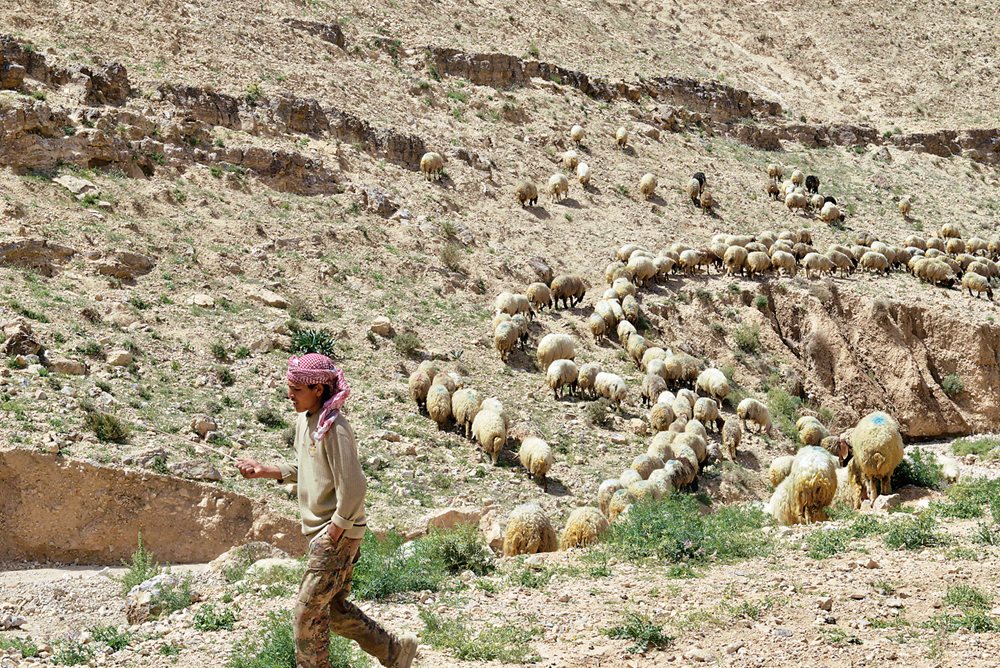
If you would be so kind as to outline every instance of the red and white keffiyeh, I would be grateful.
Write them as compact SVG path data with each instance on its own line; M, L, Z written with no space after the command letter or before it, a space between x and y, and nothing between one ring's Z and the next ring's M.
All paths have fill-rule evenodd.
M336 367L329 357L316 353L308 353L300 357L292 356L288 361L287 381L299 385L314 385L318 384L331 386L331 396L322 406L315 431L312 436L314 441L321 441L332 426L351 391L346 381L342 370Z

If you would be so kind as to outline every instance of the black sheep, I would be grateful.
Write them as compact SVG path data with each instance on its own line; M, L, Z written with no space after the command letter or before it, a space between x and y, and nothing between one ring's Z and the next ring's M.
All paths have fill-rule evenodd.
M805 180L805 185L808 192L817 194L820 182L818 178L814 175L808 175Z

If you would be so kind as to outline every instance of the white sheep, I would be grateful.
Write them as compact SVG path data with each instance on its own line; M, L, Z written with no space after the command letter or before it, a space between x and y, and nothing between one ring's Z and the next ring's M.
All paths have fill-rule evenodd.
M705 397L697 399L693 408L693 412L694 418L704 424L706 428L712 426L716 431L721 429L723 420L720 416L719 405L715 400Z
M539 282L534 282L529 285L526 290L526 295L530 304L540 311L544 308L553 306L552 299L551 290L545 283Z
M452 396L452 413L458 426L464 429L466 438L471 438L472 430L472 422L479 410L482 402L482 398L477 390L470 388L457 389Z
M618 375L605 372L602 372L596 375L595 384L595 390L597 394L615 404L616 408L620 408L627 397L627 387L624 380Z
M618 479L606 479L600 483L597 496L598 507L605 516L608 516L610 502L613 495L618 491L625 488Z
M586 283L578 276L570 274L563 274L555 277L551 284L551 290L553 305L558 306L559 301L563 301L563 308L577 305L583 300L586 290Z
M640 180L639 186L640 192L643 198L648 200L654 195L657 184L657 178L651 173L645 173Z
M416 403L419 410L427 411L426 399L433 380L432 376L426 369L418 367L410 376L408 380L408 387L410 399Z
M637 472L643 480L648 479L649 475L655 470L662 468L664 463L662 459L653 455L645 454L639 454L632 460L631 468Z
M550 363L547 369L546 376L546 380L549 388L553 390L554 398L559 400L561 391L564 396L566 391L562 388L567 388L570 395L575 394L578 376L578 369L576 364L572 360L566 359L556 359Z
M444 164L444 160L440 153L434 152L427 152L421 157L420 164L420 169L426 180L440 180L443 174Z
M521 206L536 206L538 198L538 191L536 185L530 180L521 180L516 187L515 195Z
M601 315L595 312L589 315L587 321L587 326L595 340L598 341L606 335L607 325L605 319L601 317Z
M670 405L666 403L659 403L658 401L650 407L649 419L651 428L654 433L665 432L669 427L675 418L673 411Z
M522 466L537 480L542 481L543 489L547 491L547 474L554 462L552 451L548 444L542 439L535 437L528 437L523 440L519 450L519 459Z
M501 361L505 363L508 361L510 353L514 348L520 338L520 333L512 322L508 321L498 323L494 331L494 346L500 355Z
M661 376L653 374L647 374L643 379L640 390L643 406L651 406L661 392L666 391L666 382Z
M451 393L446 385L442 384L432 384L428 392L426 403L429 416L436 422L439 430L445 429L450 421L452 416L451 407Z
M596 363L586 363L579 367L577 383L577 387L582 396L588 395L596 398L595 384L597 376L602 370L601 366Z
M518 506L511 512L505 528L503 542L503 556L513 556L555 551L557 546L556 534L548 518L540 506L534 503L529 503Z
M707 368L698 375L696 382L696 386L699 392L710 397L715 399L721 403L729 393L730 387L728 380L725 375L721 370L714 368Z
M993 292L988 278L972 271L968 271L963 275L961 284L963 288L968 290L970 297L974 296L978 298L982 293L986 293L990 301L993 301Z
M891 493L891 476L904 456L903 445L898 423L888 414L881 412L873 412L863 418L851 432L849 439L853 455L852 461L856 461L859 468L867 497L873 501L880 495L887 495Z
M569 516L560 541L560 550L566 550L572 548L589 546L599 542L600 538L609 528L609 522L602 512L596 508L589 506L581 506L573 510Z
M629 134L627 130L624 126L620 126L617 130L615 135L617 147L623 150L626 146L629 138Z
M537 349L537 356L539 367L547 370L553 361L560 359L566 359L571 360L575 359L575 345L572 337L566 334L556 333L551 333L544 336L539 342Z
M794 459L794 455L785 455L774 458L769 466L768 471L769 478L772 488L777 488L780 483L789 475Z
M733 418L729 418L725 420L722 430L722 442L731 461L736 461L737 451L742 438L742 431L738 419Z
M585 187L589 185L591 178L591 170L588 164L584 162L580 162L576 168L576 173L578 181L581 185Z
M569 185L567 177L561 173L555 173L548 178L547 186L551 201L559 201L568 197Z
M564 167L568 170L575 170L579 163L579 156L575 150L569 150L562 154L562 162Z
M481 404L480 409L473 420L472 433L481 447L490 457L495 465L507 439L507 421L506 416L486 408L486 400Z
M905 220L908 217L911 210L911 200L910 196L903 196L898 203L898 208L899 212Z
M579 145L582 143L585 136L585 132L584 128L579 125L573 125L570 131L570 136L573 142Z
M494 302L494 306L495 312L506 313L510 315L514 315L518 313L532 314L530 303L526 295L513 293L505 291L498 294Z
M799 523L810 523L827 519L825 509L834 499L837 489L836 460L822 448L808 446L800 449L794 458L789 474L778 485L766 508L779 524L787 525Z
M772 423L767 406L756 399L748 397L740 401L737 407L737 417L742 421L744 430L748 428L748 421L756 426L758 432L767 433L771 430Z

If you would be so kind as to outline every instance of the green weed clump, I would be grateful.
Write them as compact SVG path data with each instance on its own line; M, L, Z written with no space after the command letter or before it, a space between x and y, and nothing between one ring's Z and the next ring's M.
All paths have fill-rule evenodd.
M855 515L851 524L845 527L835 528L818 527L807 535L806 542L808 554L811 558L819 560L831 557L849 550L855 541L881 532L883 528L882 523L872 516Z
M29 638L25 639L14 637L9 638L5 637L0 637L0 650L7 650L12 649L18 651L22 658L34 658L39 656L39 647Z
M767 392L767 406L773 422L784 435L793 442L798 442L798 432L795 426L798 416L798 412L802 403L800 398L791 395L781 387L770 387Z
M200 608L196 613L193 620L195 629L201 631L233 630L236 619L236 615L234 611L225 607L217 609L213 604L209 603Z
M977 455L980 457L988 457L992 458L993 455L1000 456L1000 439L984 437L979 438L961 438L953 442L951 448L954 455L961 457L971 454Z
M153 553L144 546L141 533L140 533L137 540L138 546L136 551L132 554L130 563L123 561L122 565L127 568L126 572L121 576L122 594L126 596L133 587L142 583L159 574L162 569L156 561Z
M623 623L604 632L609 638L630 640L634 642L630 648L630 652L648 652L651 648L662 649L671 645L675 639L671 636L664 634L662 625L656 624L647 616L628 612Z
M233 646L225 668L295 668L295 644L290 613L286 612L278 613L270 612L262 626L262 630L248 635ZM334 635L330 641L330 668L366 668L372 664L353 641Z
M901 462L893 474L892 482L894 489L909 484L930 489L940 489L943 485L943 472L935 454L916 447L912 453Z
M133 634L127 631L120 630L116 627L109 625L92 626L89 630L94 640L105 644L114 652L120 651L129 645L133 638Z
M957 612L943 612L932 617L925 625L940 632L955 632L964 629L973 633L993 633L1000 632L1000 620L991 616L989 611L993 601L992 597L969 585L958 585L948 589L943 600L944 605Z
M768 520L760 510L737 506L728 506L707 515L701 514L697 500L689 496L674 496L658 501L641 502L633 505L627 518L613 525L605 540L611 550L630 560L662 559L672 562L734 561L767 554L773 548L760 531Z
M936 513L944 517L963 519L975 519L983 516L987 507L996 519L1000 514L1000 479L989 480L985 479L974 479L961 482L949 488L946 493L948 497L947 501L933 503L932 508Z
M938 530L938 524L933 513L928 512L916 517L909 517L896 520L890 523L884 534L884 539L887 546L893 549L918 549L924 547L943 545L946 541L946 536Z
M445 618L425 609L420 611L420 616L425 625L422 635L423 641L436 648L449 650L457 659L465 661L496 661L519 664L533 662L535 658L530 646L529 642L540 634L541 630L534 626L528 626L525 619L519 619L517 623L491 625L474 632L462 620Z

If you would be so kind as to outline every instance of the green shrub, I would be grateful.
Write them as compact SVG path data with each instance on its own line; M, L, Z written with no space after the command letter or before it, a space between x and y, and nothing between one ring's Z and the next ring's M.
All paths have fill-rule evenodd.
M120 651L129 645L134 636L129 631L121 631L116 627L109 625L92 626L89 630L94 640L105 644L114 652Z
M893 474L892 481L893 487L897 488L909 484L930 489L940 489L943 481L943 475L942 468L933 452L927 451L920 448L915 448L910 455L901 462Z
M527 627L524 619L520 618L513 624L488 625L477 632L471 631L465 623L456 619L447 619L425 609L420 611L420 616L425 625L422 635L423 641L436 648L449 650L457 659L465 661L499 661L505 663L526 663L536 660L528 643L541 633L537 627Z
M13 649L18 651L22 658L34 658L39 656L39 649L30 638L24 639L13 637L9 638L0 636L0 650L6 650Z
M889 523L884 535L884 539L887 546L893 549L917 549L923 547L942 545L946 542L946 537L938 531L938 524L933 514L928 512L919 516L902 518Z
M52 657L52 662L57 665L73 666L80 665L88 665L95 656L95 650L92 646L83 644L76 641L66 641L56 643Z
M768 298L764 295L758 295L754 301L754 307L763 312L767 310L769 306L769 302Z
M250 349L246 346L238 346L235 351L234 356L238 359L245 359L250 357L251 353Z
M312 353L319 353L335 360L337 356L334 335L324 329L306 329L296 328L292 334L292 352L299 354Z
M256 413L256 418L259 423L270 429L276 429L283 428L288 425L286 421L279 411L271 407L260 408Z
M758 324L755 323L751 324L742 324L733 329L732 334L733 341L738 349L743 352L749 354L756 354L761 350L762 346L760 339L760 329Z
M973 535L972 539L976 544L991 546L1000 546L1000 527L991 526L986 522L978 522L976 531Z
M612 422L611 405L607 399L602 398L588 404L586 411L588 420L592 425L603 428L607 428L611 426Z
M462 261L462 253L460 247L454 243L448 243L441 249L440 256L443 265L450 270L454 272L463 272Z
M426 549L430 557L441 562L448 573L456 574L469 570L479 577L493 572L495 565L492 551L486 544L482 534L477 527L470 525L460 525L450 530L433 530L419 542L421 547Z
M846 527L830 528L820 526L812 530L805 538L809 556L814 559L824 559L849 550L854 541L882 532L882 525L875 517L858 515L855 512L853 522Z
M186 576L178 583L167 581L161 583L151 600L151 607L159 611L159 616L166 616L176 611L184 609L190 606L194 599L191 587L192 580L190 576Z
M172 643L167 643L159 647L158 653L163 656L174 657L179 656L180 652L180 647Z
M131 555L131 562L121 562L128 570L121 576L122 592L124 596L134 587L157 575L162 571L155 559L153 553L144 547L141 532L137 541L137 550Z
M293 297L289 302L287 310L290 317L301 321L312 322L316 320L316 316L311 306L310 302L300 297Z
M417 334L410 330L397 333L393 340L395 349L401 355L412 358L420 351L422 344Z
M962 519L972 519L982 517L984 513L984 506L988 505L994 517L1000 516L1000 511L997 507L1000 503L1000 479L989 480L985 479L974 479L961 482L949 488L946 493L948 497L948 501L932 503L932 507L937 514L946 517Z
M944 605L957 611L961 614L943 613L934 616L925 624L929 627L942 632L953 632L963 629L976 633L991 633L1000 632L1000 621L990 616L989 611L992 604L992 597L969 585L958 585L948 589L943 600Z
M217 379L223 387L230 387L235 384L236 379L233 371L229 367L220 365L216 367L215 371Z
M113 415L99 411L91 407L85 406L84 426L94 432L99 441L122 444L127 443L131 435L131 428L128 423Z
M643 502L633 505L628 517L612 526L606 537L610 549L629 559L638 560L657 558L674 562L725 561L744 559L768 553L772 547L759 530L765 523L765 517L760 510L737 506L728 506L707 515L702 515L697 501L691 496L673 496L659 501Z
M965 456L971 454L975 454L981 457L985 456L1000 447L1000 439L982 437L980 438L966 438L958 439L952 443L951 450L957 456Z
M646 653L652 648L663 649L673 644L674 637L663 634L663 626L655 623L647 616L634 613L627 613L623 624L619 625L605 631L606 636L616 639L624 639L634 641L629 651Z
M194 617L193 623L196 630L201 631L233 630L236 619L236 615L234 611L228 608L216 609L213 604L209 603L199 608Z
M399 534L391 533L381 540L376 539L372 532L367 532L362 542L361 557L354 570L353 591L356 598L363 600L382 599L397 593L427 590L436 591L446 576L443 564L431 558L427 551L419 549L420 541L416 541L409 553L402 553L399 549L405 540Z
M216 341L210 344L210 350L213 357L220 362L226 361L229 357L227 349L224 343L220 341Z
M248 634L240 641L233 645L226 668L295 668L295 644L290 614L286 612L279 613L269 612L260 631ZM363 668L371 665L367 658L352 640L332 635L330 647L330 668Z
M770 387L767 392L767 404L772 421L785 436L794 442L798 442L798 433L795 427L801 405L801 399L791 395L781 387Z
M946 395L950 398L955 398L964 391L964 385L960 377L956 374L950 374L942 378L941 382L941 386Z

